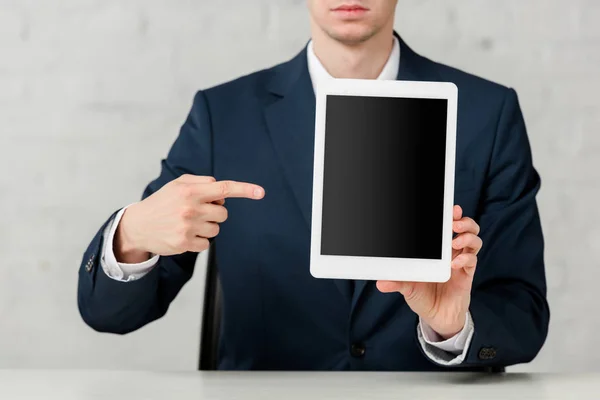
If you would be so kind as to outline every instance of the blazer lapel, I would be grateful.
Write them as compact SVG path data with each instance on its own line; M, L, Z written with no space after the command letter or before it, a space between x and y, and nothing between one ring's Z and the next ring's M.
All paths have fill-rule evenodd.
M306 49L287 63L280 66L269 86L269 90L276 96L276 100L265 108L265 114L268 130L274 147L300 211L309 229L311 222L313 157L314 149L315 98L307 66Z
M269 134L285 176L307 227L310 233L312 208L315 112L316 103L312 83L308 70L306 48L290 61L278 67L267 87L270 93L274 96L274 100L265 107L265 117ZM351 302L352 290L348 280L333 280L340 292Z
M394 36L398 39L400 46L400 59L399 68L397 76L397 80L411 81L434 80L434 76L429 77L426 73L426 63L422 62L424 59L410 48L395 31ZM351 305L351 310L354 310L362 295L369 281L361 280L356 280Z

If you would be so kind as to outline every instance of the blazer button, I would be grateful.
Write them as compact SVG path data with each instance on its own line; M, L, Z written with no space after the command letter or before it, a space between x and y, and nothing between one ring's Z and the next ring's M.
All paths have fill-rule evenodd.
M91 271L93 267L93 258L92 258L90 259L89 259L85 267L85 269L87 272L91 272Z
M496 349L491 347L484 347L482 348L481 348L478 355L479 359L484 360L490 360L496 357Z
M364 346L364 345L356 343L351 345L350 352L352 356L358 358L364 356L366 350Z

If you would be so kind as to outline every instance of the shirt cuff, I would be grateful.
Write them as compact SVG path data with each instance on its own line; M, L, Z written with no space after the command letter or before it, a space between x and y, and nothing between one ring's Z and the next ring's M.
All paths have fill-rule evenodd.
M112 279L123 282L127 282L140 279L152 270L159 260L159 255L154 255L148 260L141 263L134 264L120 263L116 260L113 247L114 237L118 226L125 211L131 205L129 205L118 212L112 222L108 224L103 233L103 246L102 255L100 263L105 274Z
M433 361L441 365L449 366L461 364L464 360L468 351L470 343L474 333L474 324L470 312L467 312L465 324L462 330L456 335L446 340L444 340L429 326L420 319L417 329L418 339L426 355Z

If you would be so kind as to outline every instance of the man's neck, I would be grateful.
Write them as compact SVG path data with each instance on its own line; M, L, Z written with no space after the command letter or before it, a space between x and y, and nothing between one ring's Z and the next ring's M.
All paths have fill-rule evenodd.
M339 78L364 79L376 79L380 74L389 58L393 45L393 29L386 29L381 31L366 41L359 44L351 45L342 43L330 37L319 29L314 29L312 36L313 47L315 54L323 66L332 77Z

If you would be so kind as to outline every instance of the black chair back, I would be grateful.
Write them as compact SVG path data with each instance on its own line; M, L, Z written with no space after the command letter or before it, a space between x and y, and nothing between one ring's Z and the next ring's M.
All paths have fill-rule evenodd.
M222 295L215 255L215 244L213 243L209 251L205 283L204 301L203 312L199 364L199 370L216 370L218 365L218 353L221 318L221 309Z

